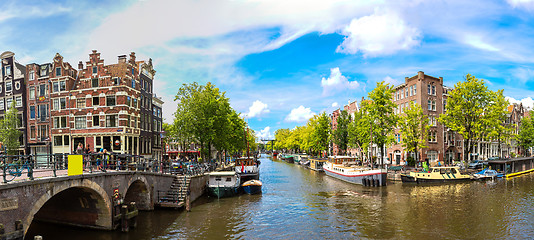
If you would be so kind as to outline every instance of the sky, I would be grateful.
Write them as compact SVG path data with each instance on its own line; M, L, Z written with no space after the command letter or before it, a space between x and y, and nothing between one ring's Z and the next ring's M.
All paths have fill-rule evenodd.
M309 118L322 112L330 113L351 101L362 100L381 80L396 86L421 71L430 76L443 77L445 85L452 87L468 74L484 79L491 90L504 89L504 94L511 103L522 103L532 109L534 101L534 0L452 0L444 1L408 0L379 1L333 0L130 0L108 1L101 0L83 1L32 0L26 1L4 0L0 9L0 52L13 51L17 61L22 64L51 62L57 52L75 67L79 61L87 61L92 50L98 50L107 65L117 63L117 56L135 52L139 61L152 58L155 70L154 93L164 100L163 110L164 122L172 122L177 103L173 99L182 84L196 82L203 84L210 82L216 85L230 100L232 107L244 116L249 125L261 139L272 139L277 129L304 125Z

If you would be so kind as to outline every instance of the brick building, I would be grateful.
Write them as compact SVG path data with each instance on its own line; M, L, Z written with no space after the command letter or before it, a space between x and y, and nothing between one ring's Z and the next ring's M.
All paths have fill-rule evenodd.
M152 98L153 117L152 142L152 159L160 160L163 155L162 138L162 112L163 100L154 94Z
M140 76L140 80L139 107L140 125L139 127L140 131L139 138L140 146L140 150L139 154L146 158L150 158L154 155L152 151L154 138L153 127L154 116L153 111L153 102L152 98L153 94L153 84L154 76L156 71L153 68L152 61L150 58L148 62L137 62L141 70Z
M12 105L13 101L15 103L15 107L18 112L18 118L17 127L22 133L19 139L20 144L19 151L20 154L25 154L28 152L26 123L27 119L26 112L26 86L25 79L26 67L23 65L15 61L14 52L6 51L0 55L1 64L0 87L0 117L2 118Z
M39 64L34 63L26 65L27 72L25 77L27 85L26 101L27 105L27 114L28 118L26 124L27 128L29 132L27 140L30 154L49 154L51 151L50 146L50 123L51 119L50 110L50 96L49 92L50 86L50 78L49 78L52 67L51 63Z

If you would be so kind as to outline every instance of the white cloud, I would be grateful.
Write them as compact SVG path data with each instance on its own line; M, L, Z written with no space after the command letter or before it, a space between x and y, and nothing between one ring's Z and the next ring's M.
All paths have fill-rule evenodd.
M534 10L534 0L507 0L508 4L515 8L521 8L519 7L525 8L528 10Z
M260 116L261 115L265 113L269 113L271 111L268 109L268 105L258 100L257 100L253 102L253 103L249 108L249 110L247 114L247 116L251 118Z
M386 84L387 83L391 84L395 86L401 84L401 82L399 80L391 78L390 76L386 76L383 80Z
M522 103L524 107L531 109L534 109L534 100L530 97L524 98L520 100L517 100L511 97L505 97L505 99L509 101L512 105L512 103L516 103L517 104Z
M465 43L474 47L477 48L488 51L496 52L500 51L500 49L490 44L483 40L481 36L474 35L470 34L468 34L465 38Z
M523 83L534 80L534 70L533 70L529 68L517 68L513 70L512 74L515 78L511 80L514 81L514 82L518 80Z
M331 71L330 76L326 79L323 77L321 81L321 85L323 88L323 96L326 96L331 94L337 91L340 91L348 89L355 89L359 87L361 85L356 81L348 81L347 77L343 76L338 67L334 68L331 68L330 71Z
M392 12L381 14L375 14L352 20L350 24L342 32L346 37L342 44L336 50L343 53L354 54L361 52L366 56L372 56L392 54L400 50L406 50L420 44L421 33L418 29L407 24L396 14Z
M316 114L310 110L312 109L303 107L302 105L297 108L292 109L289 115L286 116L285 120L289 122L297 122L299 123L307 121L309 119L315 115Z
M338 102L333 102L335 103L332 103L331 107L335 107L334 108L339 106Z
M274 137L272 133L270 131L270 127L268 126L258 132L256 132L256 137L260 139L270 140L275 138Z

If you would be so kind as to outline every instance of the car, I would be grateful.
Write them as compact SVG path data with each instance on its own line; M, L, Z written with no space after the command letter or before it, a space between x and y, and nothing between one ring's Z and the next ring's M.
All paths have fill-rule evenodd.
M486 163L482 161L476 160L468 164L468 168L471 169L478 169L483 168Z

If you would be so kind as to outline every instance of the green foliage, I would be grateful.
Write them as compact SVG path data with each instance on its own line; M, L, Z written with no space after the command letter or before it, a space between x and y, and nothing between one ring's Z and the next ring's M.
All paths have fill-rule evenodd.
M407 162L409 166L415 166L416 162L415 158L411 156L408 156L407 158Z
M340 113L339 117L337 119L337 124L336 129L334 129L332 133L332 137L333 141L343 153L347 151L349 139L348 128L351 121L351 117L350 116L346 110L342 110Z
M387 84L383 81L377 83L377 86L368 95L369 100L364 102L362 105L362 110L368 113L372 132L372 142L379 146L381 153L383 159L385 156L384 146L394 141L393 130L397 124L398 118L394 112L396 105L392 100L394 90L391 85ZM382 158L382 164L384 161Z
M534 121L532 117L533 116L531 116L523 118L521 126L520 126L518 135L516 137L517 140L519 145L520 146L525 149L528 149L534 147Z
M423 110L420 105L411 103L409 108L404 111L404 115L401 116L399 122L399 127L401 132L402 140L402 144L405 148L407 152L417 153L418 149L426 148L426 142L429 128L428 123L428 117L423 114Z
M289 129L279 129L275 131L275 143L274 147L277 151L278 150L288 149L288 145L287 142L289 137L291 133Z
M352 122L350 122L348 129L348 136L349 140L348 144L350 147L354 147L365 153L368 153L371 141L371 135L370 128L371 121L368 112L364 111L354 112L354 118ZM362 106L366 104L364 100L364 102L362 102ZM359 156L363 158L361 151Z
M315 154L320 155L321 152L327 151L329 146L330 124L330 118L324 111L320 114L315 116L309 120L307 125L308 127L308 131L312 133L308 141L311 146L309 146Z
M468 73L464 82L459 82L455 85L455 89L450 93L446 107L446 112L439 117L438 121L461 135L464 140L464 160L467 160L465 156L471 156L476 141L486 139L499 134L490 134L494 129L498 129L497 125L502 123L500 120L504 104L501 100L502 92L496 93L488 89L483 79L478 79Z
M17 115L18 111L15 107L15 103L13 100L12 104L2 120L0 120L0 140L2 143L3 147L8 155L16 155L20 146L19 138L23 134L18 130L17 126L20 124Z

